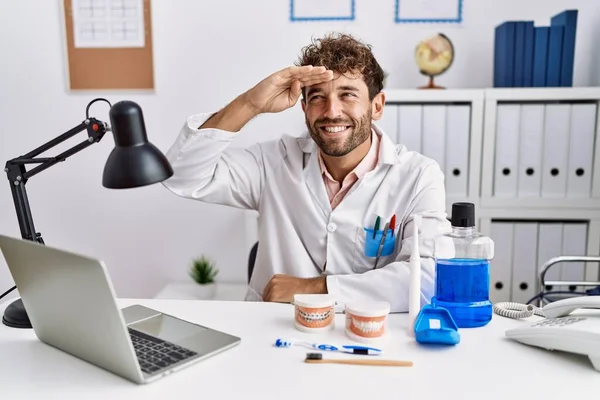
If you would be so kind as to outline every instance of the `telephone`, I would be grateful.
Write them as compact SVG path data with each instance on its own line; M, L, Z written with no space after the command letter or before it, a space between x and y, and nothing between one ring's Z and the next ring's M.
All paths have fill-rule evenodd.
M582 296L556 301L541 308L523 306L529 311L546 318L525 327L514 328L506 331L505 335L509 338L524 344L548 349L584 355L588 356L595 370L600 371L600 310L596 316L594 313L570 315L573 311L580 309L600 309L600 296ZM506 308L520 308L512 305L498 303L499 307L497 313L506 312Z

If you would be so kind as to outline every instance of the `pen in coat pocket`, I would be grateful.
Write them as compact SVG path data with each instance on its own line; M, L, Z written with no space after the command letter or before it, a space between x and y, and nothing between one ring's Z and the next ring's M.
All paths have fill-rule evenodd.
M377 216L373 232L373 234L372 238L375 239L377 231L379 230L380 222L380 216Z
M394 234L394 233L396 221L396 215L394 214L391 219L390 224L391 232L393 238Z
M389 228L389 223L386 223L383 233L382 238L379 245L375 262L373 269L376 269L379 259L383 250L383 248L387 234L388 226Z

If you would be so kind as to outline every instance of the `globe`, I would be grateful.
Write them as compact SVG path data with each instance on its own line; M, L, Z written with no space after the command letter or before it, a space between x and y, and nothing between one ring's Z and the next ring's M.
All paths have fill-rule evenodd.
M415 61L421 73L430 78L429 84L420 88L444 88L434 84L434 77L441 75L451 66L454 58L454 46L448 37L441 33L439 33L422 41L417 46L415 52Z

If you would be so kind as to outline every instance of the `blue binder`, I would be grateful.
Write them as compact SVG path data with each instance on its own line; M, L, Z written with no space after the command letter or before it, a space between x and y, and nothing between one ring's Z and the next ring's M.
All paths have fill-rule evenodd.
M559 87L560 85L561 71L563 48L564 27L560 26L550 26L549 30L548 49L547 64L546 87Z
M534 27L534 40L533 63L532 83L534 87L546 87L547 66L548 44L550 27Z
M564 30L562 54L561 67L559 86L571 87L573 84L573 77L574 61L576 37L578 10L566 10L551 18L551 26L562 26Z
M514 87L514 63L515 53L514 48L515 44L516 22L508 21L500 25L495 28L494 70L494 87Z
M533 87L533 77L534 55L534 25L533 21L528 21L525 23L524 44L524 50L523 73L523 87Z

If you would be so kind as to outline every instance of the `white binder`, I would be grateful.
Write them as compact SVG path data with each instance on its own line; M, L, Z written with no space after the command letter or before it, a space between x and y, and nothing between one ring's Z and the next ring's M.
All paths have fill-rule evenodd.
M573 104L571 109L569 154L567 174L567 197L572 198L589 198L591 195L594 143L596 123L596 104Z
M549 104L544 107L546 107L545 118L545 130L544 141L542 185L541 191L544 198L562 198L566 197L568 166L569 142L569 134L571 107L569 104Z
M587 247L587 223L565 223L563 226L563 240L562 255L569 256L585 256ZM563 264L561 268L561 280L566 281L585 281L585 262L569 262ZM573 287L565 286L560 289L570 291L583 291L590 288L577 286Z
M469 105L449 105L446 110L447 114L446 123L446 155L445 176L447 197L452 198L466 198L467 194L468 171L470 127L470 113L471 109Z
M438 162L442 170L445 170L445 148L446 144L445 140L446 122L446 106L442 105L424 105L423 110L422 135L422 154Z
M490 236L494 242L494 251L495 257L490 263L490 301L494 303L506 301L510 301L512 289L511 271L512 267L513 243L513 234L514 224L509 222L495 222L493 221L491 225L491 232Z
M512 291L511 301L524 304L535 296L540 291L537 287L537 248L536 244L538 239L538 224L533 222L524 222L522 223L515 223L514 228L512 265Z
M563 228L561 223L546 223L542 222L539 226L538 243L538 274L540 271L541 266L551 258L562 255L562 244ZM561 274L562 264L556 264L551 266L546 275L544 281L561 279ZM556 287L546 287L546 292L557 291L560 289Z
M422 148L421 144L422 138L422 105L400 105L398 109L398 139L400 143L406 146L409 151L421 152Z
M538 104L523 104L521 107L520 120L519 145L518 174L517 173L518 185L517 196L523 198L540 197L541 191L542 164L544 124L544 105Z
M516 197L517 191L519 129L520 115L520 106L512 104L499 104L497 108L496 141L495 167L494 170L494 188L493 192L495 197Z
M393 143L398 143L398 105L394 104L385 104L383 110L383 114L380 120L374 122L390 139Z

